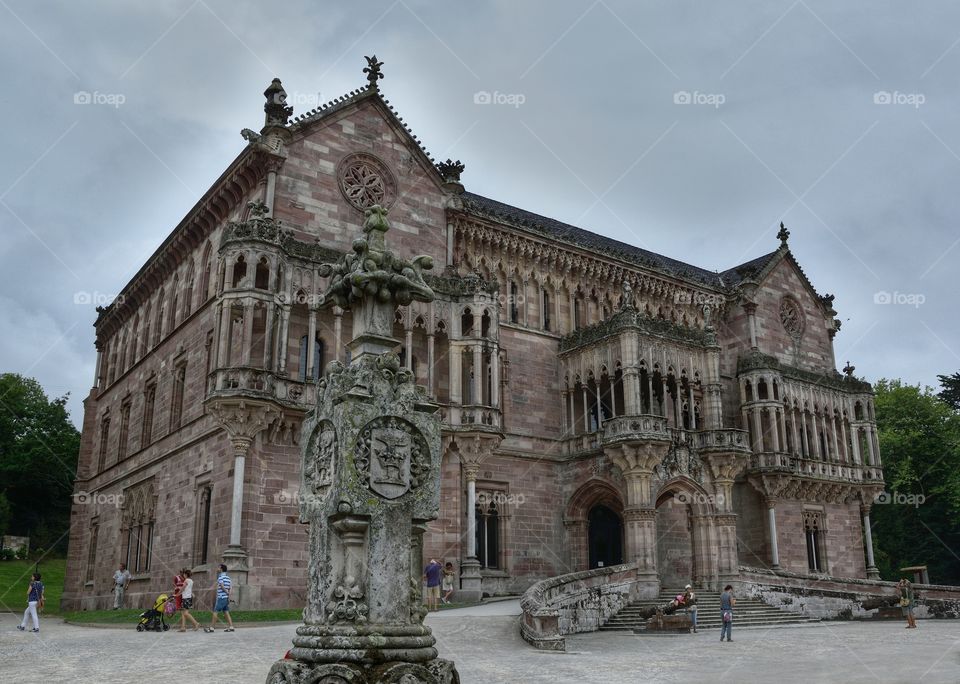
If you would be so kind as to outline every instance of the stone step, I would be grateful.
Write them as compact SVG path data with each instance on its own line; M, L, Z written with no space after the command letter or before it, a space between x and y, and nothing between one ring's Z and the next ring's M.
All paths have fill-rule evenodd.
M742 628L746 627L757 628L805 624L816 621L801 615L783 610L759 600L750 598L738 598L734 611L734 626ZM658 597L639 600L629 604L606 622L600 629L607 631L627 631L644 630L647 619L641 616L651 608L665 606L681 591L661 591ZM715 592L697 592L698 628L706 630L719 628L722 624L720 604L720 594ZM679 614L685 611L681 608Z

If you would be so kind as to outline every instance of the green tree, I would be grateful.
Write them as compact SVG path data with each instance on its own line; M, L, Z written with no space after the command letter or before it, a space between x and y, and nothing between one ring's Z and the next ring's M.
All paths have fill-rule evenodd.
M897 579L899 567L926 564L933 583L960 584L960 416L930 388L907 385L898 380L880 380L875 387L876 416L886 492L873 507L872 518L878 568L885 579Z
M951 375L938 375L938 379L941 384L941 391L938 395L941 399L949 404L956 410L960 410L960 371Z
M4 493L0 491L0 537L6 535L10 523L11 515L11 509L9 501Z
M8 533L26 536L42 533L49 547L66 550L73 486L76 472L80 435L70 421L66 406L68 395L50 400L36 380L10 373L0 375L0 493L9 501L10 513Z

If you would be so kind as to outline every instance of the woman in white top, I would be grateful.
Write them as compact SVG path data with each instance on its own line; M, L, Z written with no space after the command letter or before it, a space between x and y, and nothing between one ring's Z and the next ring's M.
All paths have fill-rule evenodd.
M193 582L190 570L184 570L184 581L180 591L180 595L182 600L181 613L181 628L177 631L186 632L186 620L189 619L193 625L193 630L197 631L200 626L196 619L191 615L189 611L192 606L193 596Z

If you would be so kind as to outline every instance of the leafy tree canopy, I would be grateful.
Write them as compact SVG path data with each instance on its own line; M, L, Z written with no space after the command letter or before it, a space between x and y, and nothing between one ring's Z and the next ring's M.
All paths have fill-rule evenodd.
M6 533L30 537L32 548L66 548L72 494L81 435L70 421L66 406L68 395L50 400L37 381L17 374L0 374L0 492L9 503L10 512Z
M887 495L873 506L872 519L878 567L885 579L897 579L899 567L926 564L933 583L960 584L960 414L930 388L907 385L898 380L881 380L875 386L876 417Z

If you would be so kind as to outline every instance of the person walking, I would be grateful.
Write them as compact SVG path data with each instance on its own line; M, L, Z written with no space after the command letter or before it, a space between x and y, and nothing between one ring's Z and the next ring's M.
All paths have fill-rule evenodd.
M230 577L227 573L227 566L224 564L219 564L219 573L215 587L216 597L211 623L204 631L208 633L214 632L218 617L218 613L222 615L228 625L223 632L231 632L235 631L229 611L229 605L232 588L232 581Z
M435 611L439 609L439 602L441 585L442 567L437 559L432 558L424 570L424 576L427 586L427 595L426 595L428 611L431 610Z
M32 618L33 628L30 632L39 633L39 624L38 609L43 610L44 600L44 586L41 581L41 573L33 573L31 582L28 587L27 596L28 604L23 616L22 622L17 626L18 630L25 632L28 618Z
M454 587L455 571L451 562L446 562L443 569L442 582L441 588L443 592L441 600L444 604L450 604L449 600L454 591Z
M113 611L123 607L125 592L132 576L124 563L120 563L118 568L113 575L114 585L114 600Z
M732 633L733 609L736 603L736 599L733 594L733 587L729 584L725 586L720 598L721 616L722 624L720 640L723 641L725 635L728 642L732 641Z
M697 631L697 601L696 596L692 589L692 585L688 584L685 586L684 599L684 604L691 621L692 630L695 634Z
M182 607L182 591L184 583L186 569L180 569L173 579L174 590L173 594L175 602L175 607L176 611L180 611Z
M178 632L186 632L186 620L189 619L193 626L193 631L197 631L200 627L200 625L190 612L193 602L193 586L194 582L191 577L191 571L184 568L181 572L183 582L178 589L179 592L178 599L181 626Z
M916 628L917 626L914 613L915 598L912 583L903 577L898 584L900 596L900 604L902 612L907 621L907 628Z

